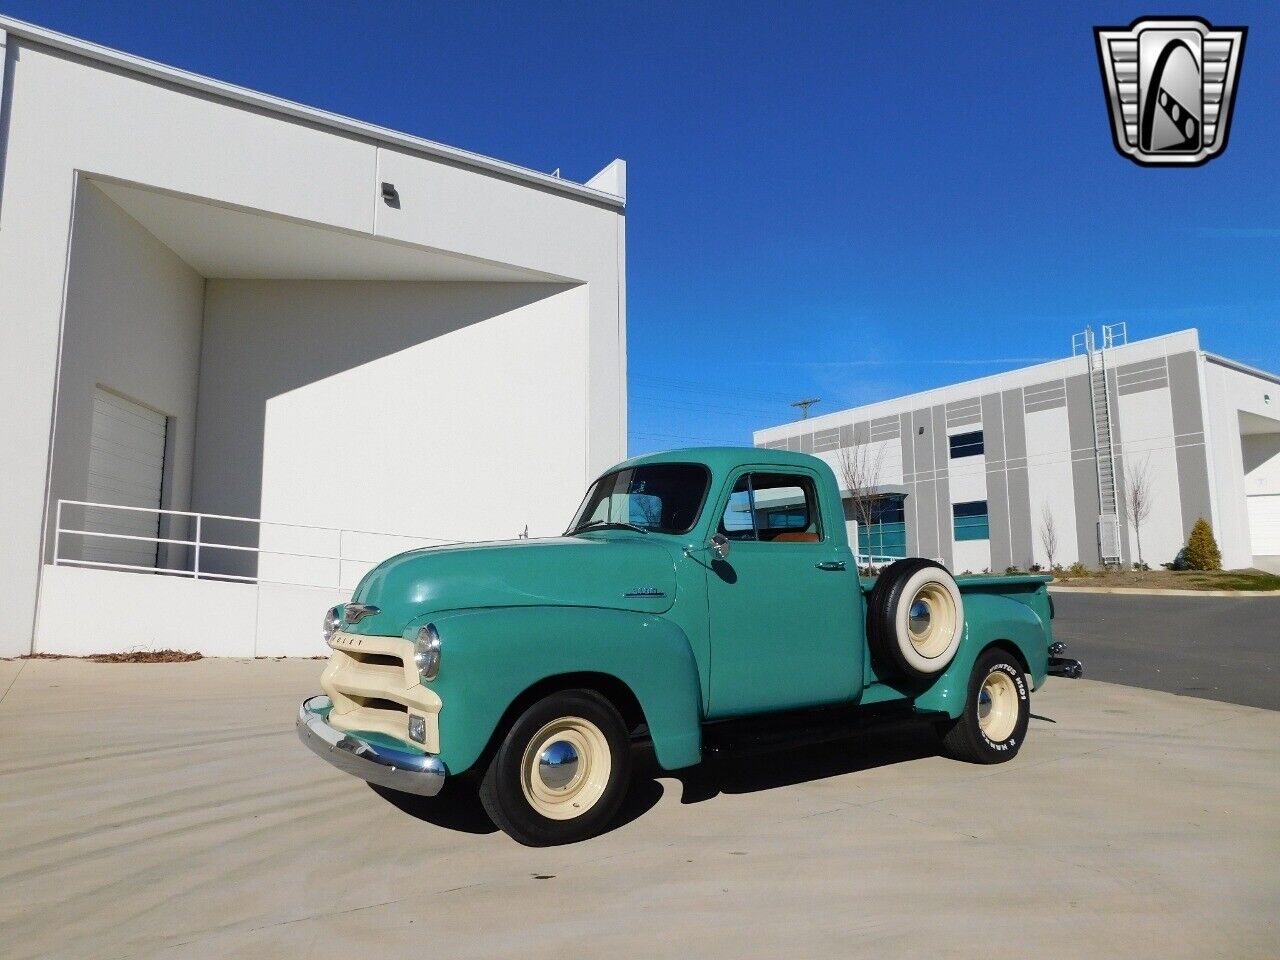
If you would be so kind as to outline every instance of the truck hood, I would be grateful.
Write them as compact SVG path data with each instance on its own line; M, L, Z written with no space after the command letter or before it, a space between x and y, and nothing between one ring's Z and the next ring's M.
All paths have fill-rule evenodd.
M665 544L635 536L598 538L566 537L424 548L388 558L367 574L354 593L352 602L375 606L380 612L344 629L365 635L398 635L416 618L442 610L543 605L609 608L648 613L664 613L675 601L674 556Z

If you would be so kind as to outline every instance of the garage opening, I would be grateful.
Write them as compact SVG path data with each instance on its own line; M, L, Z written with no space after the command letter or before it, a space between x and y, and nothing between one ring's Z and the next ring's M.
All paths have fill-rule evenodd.
M1280 564L1280 421L1241 410L1240 417L1241 447L1250 547L1255 563L1270 569Z
M559 533L581 487L585 450L588 294L581 282L528 269L86 175L76 187L51 464L46 561L110 569L192 572L234 580L327 583L348 579L332 557L364 536L359 552L376 561L404 547L393 534L419 542ZM515 484L510 482L513 465L541 464Z

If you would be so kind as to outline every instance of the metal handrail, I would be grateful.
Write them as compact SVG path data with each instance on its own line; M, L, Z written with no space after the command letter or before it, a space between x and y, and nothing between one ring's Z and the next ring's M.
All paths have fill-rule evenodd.
M345 563L376 564L386 557L371 558L347 556L344 544L348 535L374 536L416 541L432 545L444 545L461 542L447 539L347 528L338 528L237 516L67 499L58 499L55 515L53 566L76 566L137 572L158 573L191 578L250 583L270 583L310 587L342 589L342 576ZM208 550L229 551L303 560L333 560L337 562L336 579L327 583L311 583L201 570L201 553ZM235 544L208 542L203 535L204 520L243 522L257 524L260 531L264 526L337 534L337 553L313 553ZM81 559L62 556L63 534L101 539L192 547L192 569ZM136 513L191 518L195 521L194 539L188 539L87 530L63 525L63 508L71 506Z

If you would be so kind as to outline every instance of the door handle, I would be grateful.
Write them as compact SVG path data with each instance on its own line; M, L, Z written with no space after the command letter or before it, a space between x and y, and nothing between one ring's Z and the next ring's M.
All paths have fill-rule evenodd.
M845 561L821 561L816 564L817 569L825 571L844 571L846 567Z

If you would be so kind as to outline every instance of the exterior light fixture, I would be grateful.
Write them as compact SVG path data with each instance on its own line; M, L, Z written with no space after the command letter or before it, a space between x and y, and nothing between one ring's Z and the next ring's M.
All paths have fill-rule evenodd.
M387 205L398 209L400 205L400 201L398 193L394 184L387 182L381 182L381 197Z

